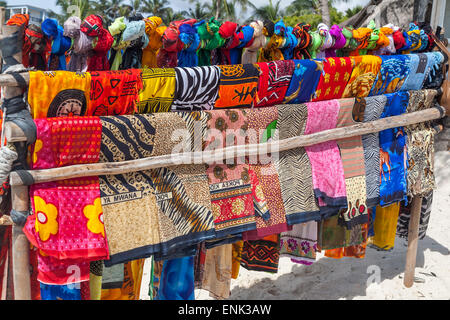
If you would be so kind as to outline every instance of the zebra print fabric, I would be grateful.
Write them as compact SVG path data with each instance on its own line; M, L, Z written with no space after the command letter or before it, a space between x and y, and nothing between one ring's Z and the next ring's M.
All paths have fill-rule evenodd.
M111 259L104 262L106 266L153 255L159 260L177 256L187 248L207 239L213 239L215 234L205 165L181 165L164 168L134 172L118 175L100 176L100 192ZM181 117L178 113L159 113L143 115L108 117L101 117L102 127L101 162L115 162L159 155L169 154L179 141L170 139L170 133L178 129L187 129L186 123L193 120Z
M177 67L175 69L176 84L174 100L171 107L172 111L177 110L209 110L213 108L218 95L220 72L219 66L206 66L202 67L183 68Z
M280 157L276 159L275 164L279 177L283 202L285 207L287 224L292 225L308 221L315 220L320 218L319 208L316 202L313 190L311 164L304 148L298 148L280 152ZM296 136L303 135L306 123L307 111L307 106L304 104L296 105L278 105L278 118L276 130L275 139L284 139Z
M422 240L425 238L431 214L432 205L433 197L433 190L423 196L420 216L419 229L419 234L418 239ZM408 238L408 232L411 210L412 201L407 201L409 202L406 207L402 202L400 209L400 211L397 226L397 235L402 238Z
M378 133L371 133L362 136L362 141L364 152L364 158L366 177L366 189L367 199L366 203L368 207L376 206L379 202L380 169L380 150ZM363 122L373 121L379 119L382 113L387 100L386 95L374 96L376 97L357 98L355 103L359 105L360 110L364 110Z

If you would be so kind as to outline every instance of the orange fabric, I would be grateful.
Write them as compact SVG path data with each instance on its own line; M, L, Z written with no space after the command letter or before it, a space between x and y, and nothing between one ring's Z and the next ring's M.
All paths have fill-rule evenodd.
M16 25L18 26L23 25L28 26L29 22L29 14L14 14L7 22L6 24L9 25Z
M349 246L350 247L332 249L328 250L325 250L325 256L328 257L332 258L339 259L343 257L352 257L361 259L365 257L366 248L367 244L368 232L368 223L366 223L362 225L362 235L363 233L364 242L359 245Z

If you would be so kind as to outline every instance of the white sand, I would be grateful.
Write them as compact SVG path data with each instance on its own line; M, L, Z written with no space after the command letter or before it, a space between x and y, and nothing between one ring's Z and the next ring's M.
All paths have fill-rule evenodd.
M403 284L403 277L406 255L406 241L397 237L394 249L390 252L380 252L368 247L364 259L347 258L335 259L325 257L319 253L316 263L310 266L299 265L291 262L289 258L280 258L278 274L272 274L247 270L241 267L238 279L232 280L230 299L235 300L247 299L276 300L323 299L450 299L450 152L442 151L436 153L435 162L435 172L437 183L437 190L435 190L430 221L425 239L419 241L416 264L416 276L425 282L416 283L410 288L406 288ZM195 290L196 299L211 299L208 292L203 290ZM144 280L142 298L146 299L147 286ZM375 279L378 274L379 282Z

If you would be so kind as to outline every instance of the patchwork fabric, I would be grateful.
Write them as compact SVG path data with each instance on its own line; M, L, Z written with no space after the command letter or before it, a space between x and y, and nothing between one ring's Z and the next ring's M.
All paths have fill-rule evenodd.
M215 103L215 108L252 107L254 99L256 94L259 77L259 69L257 64L240 64L236 65L223 65L219 66L220 70L219 93L218 98Z

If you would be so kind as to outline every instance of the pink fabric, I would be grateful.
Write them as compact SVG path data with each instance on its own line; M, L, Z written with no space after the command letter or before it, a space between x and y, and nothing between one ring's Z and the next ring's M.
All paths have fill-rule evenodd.
M335 200L346 198L346 192L343 165L338 146L334 139L329 141L305 147L306 152L310 160L312 169L312 178L314 190L319 201L319 206L331 205L335 205ZM336 128L340 105L338 99L307 103L308 115L304 134L310 134L321 131Z

